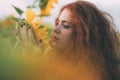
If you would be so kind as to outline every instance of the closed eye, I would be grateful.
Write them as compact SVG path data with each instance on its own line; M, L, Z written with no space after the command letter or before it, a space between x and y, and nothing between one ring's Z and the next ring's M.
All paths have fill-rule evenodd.
M65 26L63 27L67 29L70 28L72 27L67 25L62 25Z

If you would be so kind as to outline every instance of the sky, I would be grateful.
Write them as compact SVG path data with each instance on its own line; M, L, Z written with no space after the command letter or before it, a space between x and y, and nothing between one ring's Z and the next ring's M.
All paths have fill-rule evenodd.
M104 11L112 15L114 21L116 25L118 30L120 31L120 0L86 0L84 1L88 1L95 4L97 7L103 11ZM24 11L26 10L26 6L27 6L33 3L33 0L0 0L0 19L3 19L9 15L13 15L17 17L18 17L18 15L14 9L13 9L12 5L14 5L24 10ZM60 9L62 6L71 2L75 1L77 0L59 0L57 5L53 5L56 7L52 9L51 12L51 16L47 18L44 18L44 22L51 23L49 24L54 24L54 21L58 14ZM23 19L25 16L26 15L23 15ZM38 13L37 9L36 12L37 13Z

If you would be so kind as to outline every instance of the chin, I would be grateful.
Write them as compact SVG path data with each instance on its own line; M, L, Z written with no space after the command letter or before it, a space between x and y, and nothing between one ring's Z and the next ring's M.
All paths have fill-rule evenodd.
M61 45L59 44L56 44L52 45L52 47L59 50L63 50L65 48Z
M62 42L63 41L57 41L53 39L51 39L50 42L50 46L55 49L58 50L65 50L66 49L68 45L67 44Z
M50 46L55 49L58 50L62 50L66 47L53 41L50 41Z

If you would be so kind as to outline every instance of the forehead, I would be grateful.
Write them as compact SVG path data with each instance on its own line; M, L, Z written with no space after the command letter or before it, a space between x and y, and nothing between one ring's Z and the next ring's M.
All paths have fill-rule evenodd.
M58 19L60 21L64 21L71 22L72 20L72 14L70 10L68 9L64 9L61 13Z

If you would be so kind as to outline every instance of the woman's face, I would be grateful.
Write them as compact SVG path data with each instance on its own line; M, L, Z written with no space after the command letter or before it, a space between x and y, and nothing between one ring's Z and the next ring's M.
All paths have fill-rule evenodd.
M71 24L72 20L71 12L67 9L65 9L61 12L60 17L59 15L57 22L56 20L57 23L55 24L57 24L54 29L54 31L52 37L52 46L57 49L63 50L68 48L69 47L70 47L73 42L72 41L72 35L73 29Z

